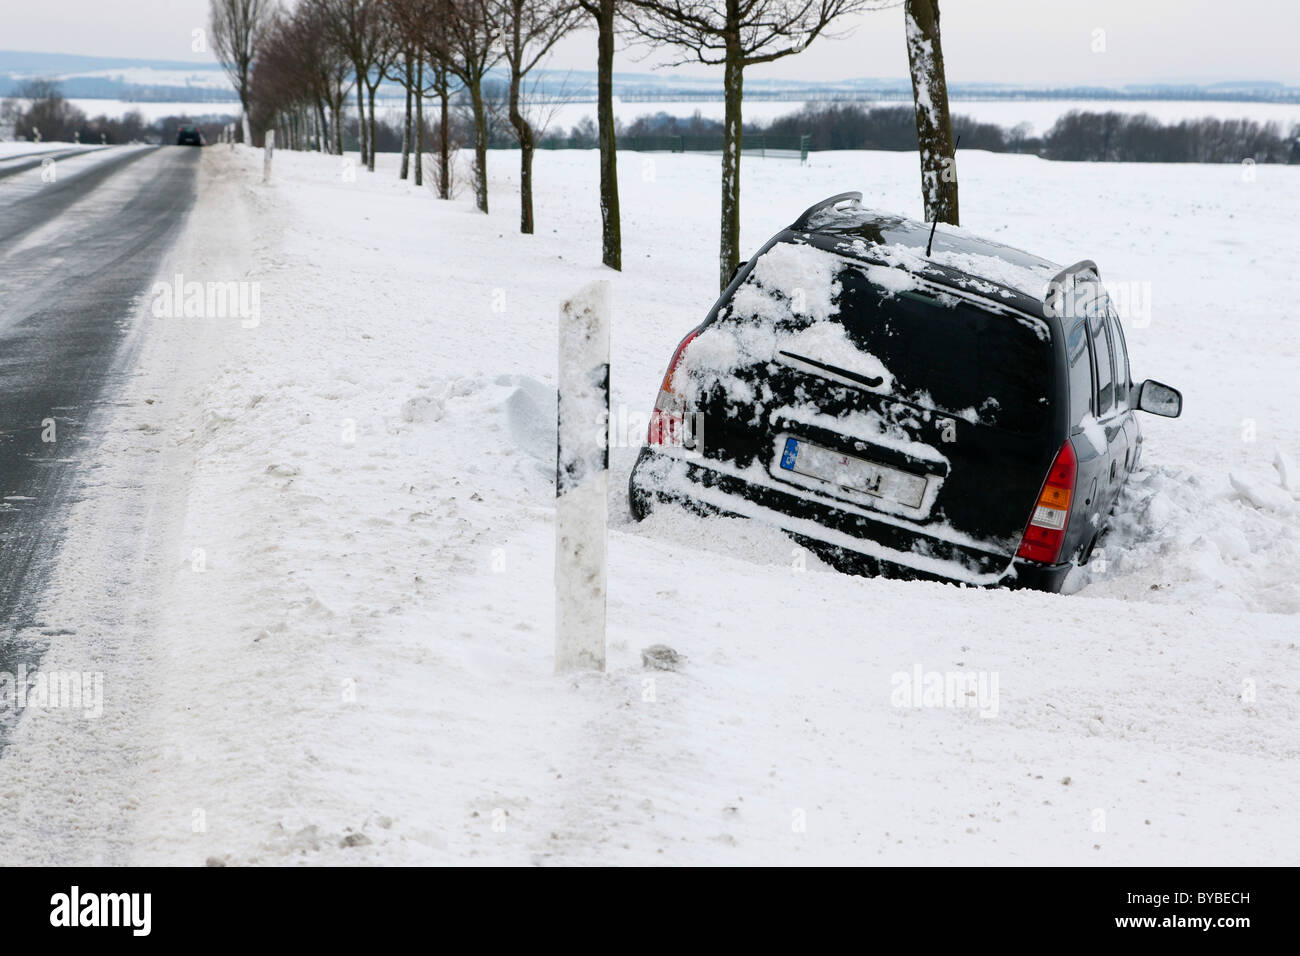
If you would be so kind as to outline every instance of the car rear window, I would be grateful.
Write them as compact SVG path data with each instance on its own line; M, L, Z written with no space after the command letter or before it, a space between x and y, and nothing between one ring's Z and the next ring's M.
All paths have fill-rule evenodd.
M1052 387L1052 356L1049 326L1036 320L987 311L953 295L916 289L891 292L879 288L856 266L841 271L837 318L856 347L876 357L892 375L896 396L971 422L1022 432L1038 432L1047 425Z

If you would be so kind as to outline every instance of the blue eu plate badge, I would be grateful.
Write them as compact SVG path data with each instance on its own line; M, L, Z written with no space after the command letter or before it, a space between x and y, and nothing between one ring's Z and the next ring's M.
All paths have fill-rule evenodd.
M798 441L793 438L787 438L783 455L781 461L781 468L787 470L793 470L798 455L799 445Z

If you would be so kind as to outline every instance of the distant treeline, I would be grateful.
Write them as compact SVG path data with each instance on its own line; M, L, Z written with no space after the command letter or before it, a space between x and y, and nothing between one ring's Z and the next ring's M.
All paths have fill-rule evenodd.
M1235 163L1249 158L1257 163L1300 163L1300 123L1284 133L1276 122L1203 118L1164 124L1147 114L1072 110L1059 118L1043 136L1031 136L1028 123L1009 128L954 114L954 134L961 136L961 148L1037 155L1051 160L1188 163ZM29 80L14 97L0 103L0 123L17 138L29 138L33 127L39 128L43 139L69 141L78 133L82 142L174 142L178 124L193 121L183 116L169 116L149 123L136 111L118 118L88 117L64 97L57 83ZM916 129L912 106L871 107L849 103L810 103L795 111L767 122L745 123L745 132L810 137L811 150L869 149L907 151L916 150ZM617 124L618 137L689 136L723 136L722 122L701 116L679 117L660 112ZM488 146L505 149L517 145L505 116L505 91L494 83L484 84ZM551 126L538 139L542 147L597 148L596 123L588 116L568 130ZM379 118L376 124L376 151L397 153L403 145L402 123ZM450 118L453 145L469 143L474 124L462 97L457 97ZM356 116L348 116L342 130L345 148L356 149L361 137ZM209 142L216 142L224 123L218 121L198 121ZM426 116L425 142L432 141L437 126Z
M209 143L217 142L226 124L235 118L194 117L188 114L174 114L148 121L140 111L131 110L119 117L89 116L65 97L60 83L50 80L29 80L20 85L13 96L0 101L0 139L10 135L17 139L31 140L38 130L42 140L53 142L71 142L78 138L85 144L105 143L116 145L131 143L162 144L175 143L180 124L197 125ZM403 133L400 124L380 122L375 136L380 151L398 152L401 148ZM345 124L344 134L347 147L355 149L360 137L358 118L351 116Z
M1203 118L1164 124L1147 114L1074 110L1064 115L1042 136L1031 136L1027 123L1010 129L961 115L953 115L954 135L961 136L961 148L1032 154L1055 160L1079 161L1227 163L1251 159L1258 163L1300 163L1300 123L1284 133L1277 123ZM765 123L745 123L746 132L810 136L812 150L872 149L909 151L916 149L916 129L912 106L866 107L855 103L806 104L803 108ZM696 114L688 119L660 113L641 117L620 129L620 135L722 135L722 123ZM594 125L587 119L567 133L553 130L546 139L567 138L576 144L594 136Z
M1163 124L1149 115L1075 110L1061 116L1045 134L1032 137L1028 123L1009 129L961 115L953 116L954 135L961 136L961 148L1037 155L1051 160L1077 161L1235 163L1249 158L1258 163L1300 163L1300 123L1284 135L1277 123L1205 118ZM866 107L854 103L808 104L796 112L762 123L745 123L745 132L811 137L811 150L867 149L913 151L918 147L912 106ZM699 115L679 117L660 112L617 125L617 137L688 136L723 136L722 122ZM593 118L585 117L570 129L551 126L538 138L540 147L597 148L597 129ZM485 84L487 138L490 148L509 148L517 145L505 120L503 96ZM376 125L377 150L381 152L399 152L403 137L400 123L380 118ZM451 111L452 140L459 144L468 143L472 132L472 120L463 102ZM348 118L344 131L347 148L353 148L359 137L355 118ZM426 116L426 138L431 140L433 127Z
M174 142L179 124L193 121L184 116L171 116L149 121L138 111L129 111L119 117L89 116L65 97L61 85L54 80L29 80L19 85L12 96L0 101L0 138L10 135L17 139L40 139L51 142L71 142L77 139L86 144L105 143L109 144ZM219 121L198 123L210 141L214 141L223 124Z

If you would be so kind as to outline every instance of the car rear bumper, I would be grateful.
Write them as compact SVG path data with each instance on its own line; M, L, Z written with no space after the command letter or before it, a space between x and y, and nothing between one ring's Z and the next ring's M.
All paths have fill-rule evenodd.
M796 493L772 486L756 473L735 474L702 458L666 453L648 446L643 448L629 479L629 500L632 513L640 521L660 502L671 503L701 513L753 518L777 526L836 568L850 573L918 580L930 580L981 587L1017 587L1058 592L1071 565L1047 566L1025 561L970 543L941 539L907 524L865 514L861 510L832 503L812 494Z
M1003 586L1019 589L1027 589L1057 593L1061 591L1067 576L1074 567L1072 563L1049 565L1017 558L1011 563L1015 571L1014 576L1003 582Z

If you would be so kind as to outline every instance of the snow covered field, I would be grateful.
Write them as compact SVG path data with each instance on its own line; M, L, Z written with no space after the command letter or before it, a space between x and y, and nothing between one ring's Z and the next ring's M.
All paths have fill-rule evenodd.
M196 119L211 117L237 117L241 110L237 100L225 102L203 101L183 102L161 101L140 101L93 98L71 98L70 102L91 118L103 115L112 118L119 118L130 112L140 112L147 122L170 116L186 116Z
M553 677L553 449L556 316L560 300L596 277L614 281L612 384L616 416L647 413L673 347L716 297L717 157L620 153L625 272L612 276L599 262L596 152L540 153L536 237L517 234L517 154L491 153L492 215L474 212L466 187L451 204L397 180L391 155L372 176L329 157L277 152L273 183L261 185L261 153L216 147L203 151L199 202L160 281L257 282L257 315L159 319L141 298L139 368L120 404L103 410L104 445L83 467L84 488L43 617L44 668L104 672L104 717L29 710L4 756L0 793L0 862L256 863L1296 863L1300 847L1294 795L1300 788L1300 510L1273 467L1276 453L1300 460L1297 240L1300 168L1055 164L1028 157L962 153L962 216L968 228L1065 263L1094 257L1111 288L1135 289L1127 331L1134 372L1183 389L1183 419L1144 418L1144 461L1103 561L1063 597L851 578L827 570L779 534L747 523L663 514L633 525L622 492L640 434L612 452L608 674ZM743 159L743 247L751 250L818 198L856 187L871 205L920 216L914 155L817 153L810 163ZM908 707L899 693L930 673L969 675L979 696ZM663 642L685 657L678 672L645 670L640 651Z
M19 159L35 154L59 151L69 151L76 148L78 144L68 142L48 141L39 142L25 141L8 141L0 143L0 160ZM92 150L94 146L88 145L82 148L88 151Z

